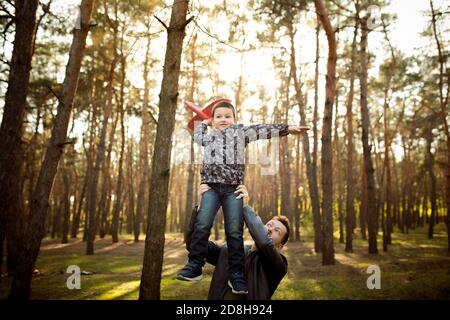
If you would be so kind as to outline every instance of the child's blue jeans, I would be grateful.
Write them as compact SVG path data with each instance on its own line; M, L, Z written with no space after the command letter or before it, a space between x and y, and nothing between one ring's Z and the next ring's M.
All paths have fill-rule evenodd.
M237 272L244 273L244 267L243 227L243 199L235 199L239 194L235 192L238 185L220 184L207 184L212 188L203 193L194 228L191 240L189 254L189 262L202 266L204 265L208 247L208 241L213 223L219 207L222 206L224 216L225 230L228 252L229 273L233 273Z

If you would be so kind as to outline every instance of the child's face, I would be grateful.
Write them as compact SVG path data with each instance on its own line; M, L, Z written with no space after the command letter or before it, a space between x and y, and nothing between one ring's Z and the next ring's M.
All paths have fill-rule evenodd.
M232 110L228 108L224 108L220 107L215 109L214 116L212 120L212 124L214 128L219 130L223 130L231 125L235 123L235 121Z

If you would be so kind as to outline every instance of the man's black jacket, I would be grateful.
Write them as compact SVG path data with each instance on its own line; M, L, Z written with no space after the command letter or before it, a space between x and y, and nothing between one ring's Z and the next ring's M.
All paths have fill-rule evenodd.
M247 300L265 300L270 299L280 282L287 272L287 260L275 247L272 240L260 218L255 213L251 207L245 206L243 211L244 215L244 220L257 247L257 250L251 250L251 246L245 246L245 269L248 286ZM229 297L231 291L228 285L228 254L226 245L219 245L209 240L206 261L215 266L208 296L208 300L223 300L225 296ZM189 251L190 240L192 235L197 214L197 206L192 213L190 224L186 232L186 247Z

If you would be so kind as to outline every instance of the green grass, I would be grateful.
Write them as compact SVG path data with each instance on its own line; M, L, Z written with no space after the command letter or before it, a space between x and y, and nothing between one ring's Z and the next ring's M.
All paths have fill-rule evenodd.
M367 242L356 236L353 253L345 253L343 245L335 238L335 266L321 266L321 255L314 253L310 228L302 231L303 242L290 242L284 252L289 264L287 276L283 280L272 298L281 300L302 299L320 300L325 299L450 299L450 258L446 252L447 238L443 223L436 226L434 239L427 239L427 228L419 228L412 230L408 234L394 233L388 252L382 252L381 233L378 243L379 255L371 255L367 253ZM87 299L91 300L124 299L138 299L144 247L144 241L134 243L131 236L126 235L121 237L119 243L112 245L110 238L100 239L95 242L96 255L85 256L85 244L79 240L70 240L69 245L60 245L58 240L44 239L36 266L40 273L32 279L32 299ZM175 280L176 273L182 268L187 259L186 251L180 234L168 233L166 237L165 253L161 286L161 299L206 299L213 270L212 266L207 265L204 271L205 276L202 281L194 283ZM69 276L66 272L68 265L77 265L84 271L94 273L81 276L81 290L69 290L65 284ZM366 282L369 275L365 272L370 265L378 265L381 270L381 290L367 290ZM7 299L11 277L2 277L0 284L0 299ZM246 240L250 240L247 233Z

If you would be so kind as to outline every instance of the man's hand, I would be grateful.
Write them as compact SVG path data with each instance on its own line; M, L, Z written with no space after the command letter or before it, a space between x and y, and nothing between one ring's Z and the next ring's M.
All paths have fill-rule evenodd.
M304 126L288 126L288 132L291 134L298 134L307 133L307 131L311 128Z
M199 203L201 203L201 201L203 193L204 193L210 189L211 189L208 184L200 184L199 191Z
M244 206L248 205L249 201L249 197L247 189L245 186L246 185L239 185L236 189L235 193L239 193L239 194L236 198L236 199L240 199L243 198L243 204Z

